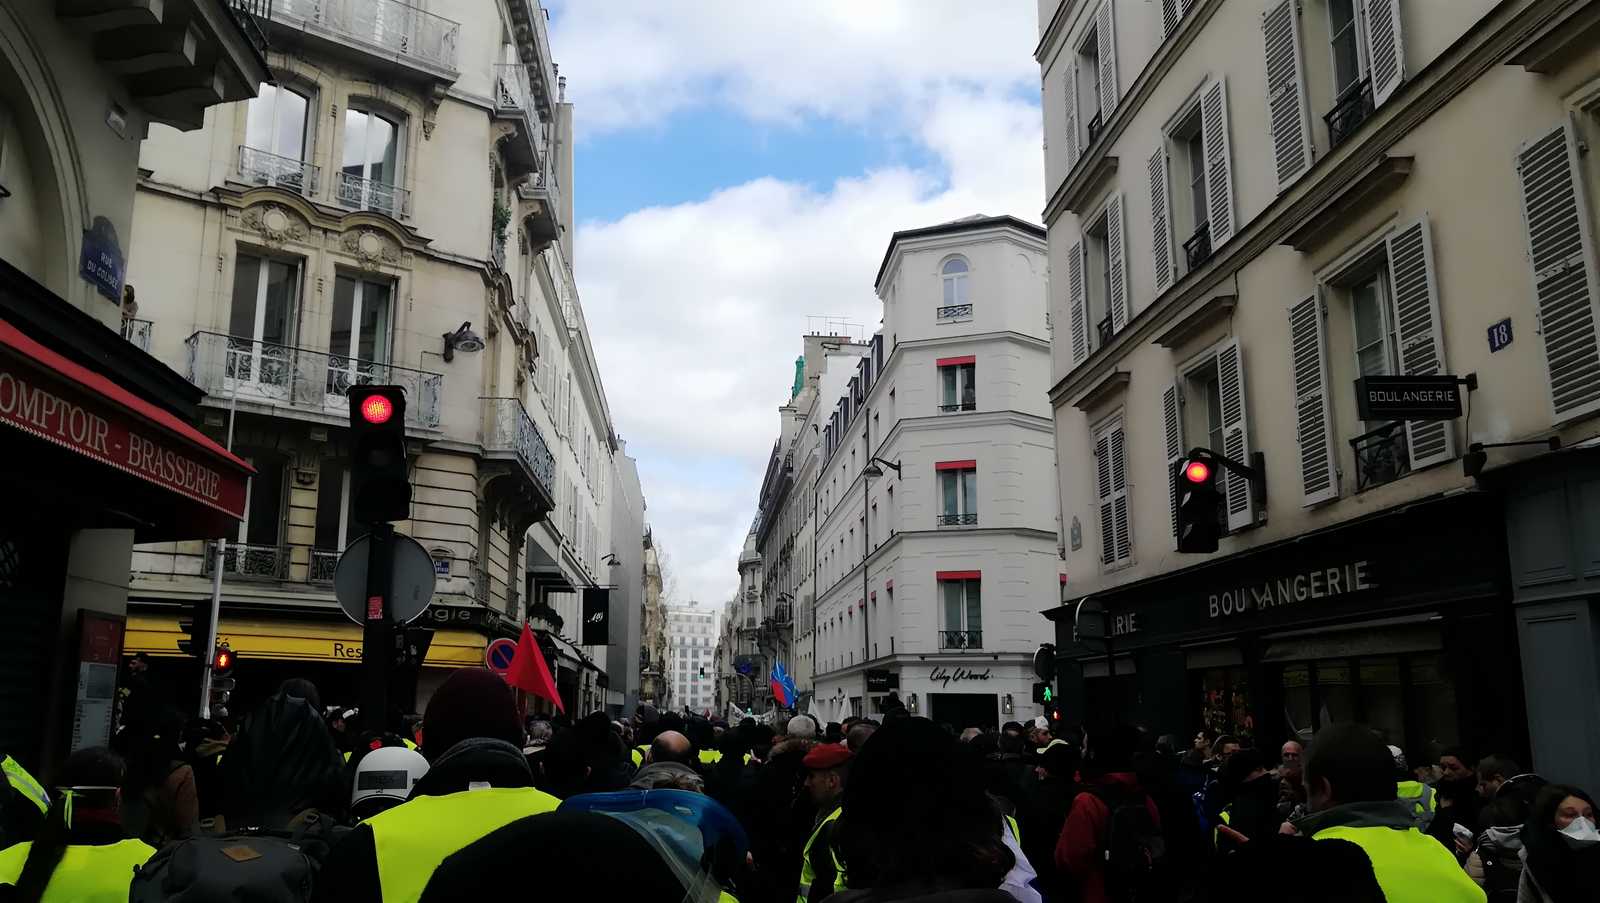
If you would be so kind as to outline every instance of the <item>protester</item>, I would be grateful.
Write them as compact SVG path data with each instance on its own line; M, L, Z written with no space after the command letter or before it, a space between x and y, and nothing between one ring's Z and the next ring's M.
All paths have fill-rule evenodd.
M1597 828L1594 801L1585 791L1570 785L1550 784L1540 790L1533 803L1531 815L1522 832L1526 865L1522 872L1517 899L1518 903L1592 903L1600 898L1600 832Z
M845 868L839 859L833 835L852 755L848 750L838 745L824 744L813 748L801 759L805 774L803 787L818 816L813 829L803 848L798 898L803 903L810 901L817 903L834 893L845 889Z
M1492 754L1480 760L1476 767L1477 789L1480 799L1486 803L1495 799L1498 793L1506 783L1523 774L1522 770L1510 756L1503 754Z
M341 757L320 714L320 700L315 686L309 681L293 678L281 684L276 694L248 716L222 759L222 821L229 830L250 827L284 828L313 811L341 815L349 796Z
M60 785L37 837L0 851L0 884L14 888L7 899L24 903L122 903L128 899L129 885L135 870L155 853L155 848L126 834L120 820L121 789L127 778L123 760L108 749L94 746L71 754L60 771Z
M815 740L817 735L816 724L808 715L798 715L789 719L786 725L785 731L787 738L802 740Z
M1490 903L1514 903L1517 898L1523 869L1522 852L1522 829L1532 814L1534 799L1547 782L1535 775L1522 775L1504 785L1493 800L1482 811L1483 830L1472 842L1472 850L1465 863L1466 872L1487 892Z
M1278 796L1278 781L1266 768L1261 751L1254 749L1243 749L1233 754L1222 768L1220 780L1227 803L1221 814L1222 825L1218 827L1217 850L1221 852L1236 850L1248 842L1275 834L1281 823L1277 810Z
M1285 742L1280 749L1280 765L1277 772L1279 780L1278 808L1279 818L1287 820L1295 810L1305 804L1302 763L1304 752L1304 745L1297 740L1292 739Z
M1388 903L1374 873L1371 861L1358 845L1344 840L1313 840L1304 837L1270 834L1241 845L1236 852L1220 858L1206 878L1203 899L1217 903Z
M1396 746L1390 744L1387 748L1393 760L1398 799L1405 804L1414 817L1417 828L1426 834L1435 816L1437 803L1435 791L1432 787L1416 780L1402 750Z
M530 769L536 776L541 773L544 753L553 736L554 732L549 721L542 719L528 719L526 730L527 738L523 747L524 756L528 761Z
M350 808L351 816L358 820L365 820L405 802L417 784L429 769L429 763L420 753L400 745L383 747L367 752L356 766Z
M1125 864L1164 851L1159 810L1140 783L1132 768L1139 737L1137 729L1121 724L1109 730L1088 733L1084 767L1088 774L1087 786L1075 797L1054 850L1054 865L1076 885L1079 903L1107 903L1140 891L1148 895L1159 891L1155 888L1128 885L1161 881L1157 874L1134 874ZM1114 816L1117 823L1128 827L1117 837L1112 830Z
M876 724L869 722L862 722L853 726L846 737L846 747L852 754L859 754L863 746L878 728Z
M123 788L123 825L129 833L158 848L167 841L187 837L196 829L200 816L195 770L184 759L179 744L183 734L183 725L176 712L168 710L155 722L131 726L118 735L117 746L127 765L126 783Z
M1482 798L1477 788L1478 778L1467 753L1459 747L1447 747L1440 753L1438 761L1442 776L1435 788L1437 796L1435 815L1428 833L1448 848L1455 849L1454 836L1457 824L1470 833L1475 833L1479 825L1479 811L1482 805Z
M1071 899L1064 874L1055 864L1054 848L1079 787L1077 777L1080 760L1080 750L1063 740L1052 740L1042 753L1038 753L1035 783L1019 817L1022 837L1022 849L1037 871L1041 888L1047 899L1059 900Z

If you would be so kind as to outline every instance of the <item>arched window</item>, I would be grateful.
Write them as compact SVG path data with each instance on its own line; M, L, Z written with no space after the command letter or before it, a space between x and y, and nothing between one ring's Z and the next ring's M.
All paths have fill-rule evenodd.
M940 269L943 285L943 302L945 306L961 305L969 303L968 296L968 280L970 269L968 263L964 257L954 256L945 261Z

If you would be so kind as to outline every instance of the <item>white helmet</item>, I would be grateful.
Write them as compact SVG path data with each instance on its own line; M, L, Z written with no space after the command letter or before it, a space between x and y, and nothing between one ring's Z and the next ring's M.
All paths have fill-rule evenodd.
M407 800L414 786L429 771L429 763L420 753L402 746L378 748L365 754L361 759L356 770L352 800L352 809L359 817L366 818Z

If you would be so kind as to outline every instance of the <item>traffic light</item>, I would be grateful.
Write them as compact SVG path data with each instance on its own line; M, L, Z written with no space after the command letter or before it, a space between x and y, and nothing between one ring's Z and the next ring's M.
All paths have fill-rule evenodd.
M212 660L212 666L214 678L225 678L230 676L235 665L235 654L225 642L216 646Z
M1056 664L1055 659L1056 649L1053 643L1044 643L1039 646L1033 657L1033 669L1037 677L1042 681L1048 682L1055 676Z
M1035 704L1046 705L1053 703L1054 699L1053 689L1050 683L1046 681L1042 681L1033 683L1033 700Z
M406 404L404 389L399 386L362 385L349 387L348 393L351 439L350 482L351 515L356 521L369 524L406 520L410 512L411 488L408 477L404 428Z
M203 651L211 639L211 599L205 598L191 602L187 616L179 619L178 626L184 638L178 640L177 645L180 651L187 655L196 656L204 665L205 659Z
M1197 450L1178 462L1175 478L1175 498L1177 525L1177 548L1180 553L1208 553L1217 551L1224 515L1224 498L1218 486L1218 463L1213 455Z
M226 718L229 713L227 707L236 685L236 680L231 677L218 676L214 678L211 686L209 702L210 714L212 718Z

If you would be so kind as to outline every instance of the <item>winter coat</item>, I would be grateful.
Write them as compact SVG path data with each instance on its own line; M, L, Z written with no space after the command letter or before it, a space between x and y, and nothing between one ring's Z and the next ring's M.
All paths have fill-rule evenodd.
M1488 893L1491 903L1499 903L1496 894L1508 899L1517 893L1523 867L1522 856L1521 825L1505 827L1496 826L1486 829L1477 839L1477 844L1465 863L1467 874Z
M1281 825L1277 810L1278 796L1278 783L1269 773L1240 785L1226 808L1228 827L1253 840L1276 833ZM1232 849L1238 844L1231 840L1219 840L1218 846L1220 850Z
M1343 804L1313 813L1297 823L1298 830L1316 840L1341 839L1359 845L1371 860L1373 871L1389 903L1484 903L1484 893L1464 872L1449 851L1415 828L1415 817L1409 806L1396 799Z
M342 759L321 717L305 699L280 692L248 716L222 761L223 791L222 812L230 829L248 826L282 827L304 810L312 809L339 814L347 808L349 792L346 785Z
M1106 903L1104 864L1104 846L1109 828L1111 810L1103 799L1086 789L1075 797L1054 851L1055 865L1076 885L1081 903ZM1127 772L1115 772L1104 775L1093 786L1119 786L1124 792L1143 791L1135 774ZM1153 800L1146 796L1145 804L1153 823L1159 830L1160 818L1158 808Z

